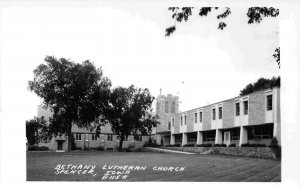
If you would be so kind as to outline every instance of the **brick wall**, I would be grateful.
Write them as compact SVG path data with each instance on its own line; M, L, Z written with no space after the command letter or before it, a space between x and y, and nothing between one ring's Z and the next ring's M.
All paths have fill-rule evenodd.
M192 110L190 111L188 111L187 114L187 132L193 132L194 130L194 112L196 111Z
M234 126L234 99L229 99L231 100L224 101L223 104L223 123L222 127L225 128L230 128Z
M175 117L174 133L175 134L179 133L180 131L180 114L176 114Z
M210 130L211 128L211 106L207 106L203 108L203 130Z
M254 93L250 95L249 96L249 125L253 125L266 123L265 122L265 101L265 91L262 91Z

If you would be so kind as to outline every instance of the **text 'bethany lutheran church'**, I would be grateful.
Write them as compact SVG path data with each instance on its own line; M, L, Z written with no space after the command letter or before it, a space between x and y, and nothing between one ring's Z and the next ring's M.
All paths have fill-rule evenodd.
M156 99L156 114L158 114L160 123L157 128L153 128L151 138L157 142L157 144L166 146L171 145L196 145L209 143L214 144L224 144L228 145L233 144L240 146L245 143L260 143L269 145L273 137L276 137L281 146L280 125L280 87L273 88L259 91L246 95L226 100L205 106L200 107L184 112L179 112L179 97L169 94L166 96L160 94ZM72 131L76 148L87 149L91 149L101 147L105 150L115 150L118 146L120 138L111 131L111 127L109 124L101 128L101 135L97 138L95 132L73 126ZM39 143L40 146L46 146L52 150L67 150L67 141L66 136L62 135L54 138L50 141L46 143ZM126 148L131 145L139 147L148 141L151 136L139 135L130 135L123 141L123 147ZM46 120L53 114L48 110L44 110L39 105L38 112L38 117L44 116Z

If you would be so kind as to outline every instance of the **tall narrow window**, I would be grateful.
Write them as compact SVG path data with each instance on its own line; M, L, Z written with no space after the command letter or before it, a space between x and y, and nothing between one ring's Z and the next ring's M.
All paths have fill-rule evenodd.
M185 114L184 119L184 123L186 126L187 121L186 123L187 116Z
M81 140L81 134L76 134L75 136L75 140Z
M272 95L267 95L267 109L268 111L272 110Z
M175 102L174 100L171 104L171 113L175 114Z
M95 140L97 140L96 134L92 134L92 138L93 142Z
M108 134L107 137L108 142L109 141L113 141L113 135L112 134Z
M172 125L174 128L174 118L172 118Z
M167 100L165 103L165 113L169 113L169 104Z
M219 119L222 119L222 107L219 107Z
M197 123L197 111L195 114L195 123Z
M236 105L236 109L235 107L236 112L236 116L239 116L240 114L240 104L238 103L234 104Z
M183 117L181 115L181 127L183 124Z
M216 118L216 112L215 107L212 111L213 115L213 120L217 119Z
M200 112L200 124L202 121L202 112Z
M244 102L244 115L247 115L248 113L248 101L244 101L243 104Z
M171 122L169 122L168 125L168 130L171 130Z

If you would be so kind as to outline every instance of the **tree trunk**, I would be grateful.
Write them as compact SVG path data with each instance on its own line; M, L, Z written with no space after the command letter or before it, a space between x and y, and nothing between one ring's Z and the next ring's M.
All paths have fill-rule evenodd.
M68 128L67 137L68 135L68 151L71 151L72 142L71 135L72 137L71 133L72 125L71 123Z
M119 145L119 152L123 151L122 150L123 139L124 137L125 136L121 135Z

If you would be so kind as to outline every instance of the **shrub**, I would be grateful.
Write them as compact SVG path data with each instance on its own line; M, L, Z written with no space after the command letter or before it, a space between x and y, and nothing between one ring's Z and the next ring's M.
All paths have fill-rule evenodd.
M167 146L169 147L180 147L182 145L178 144L174 144L172 145Z
M255 144L245 143L240 146L242 147L266 147L266 145L264 144L258 144L260 143Z
M47 151L50 149L48 147L44 146L38 147L40 146L30 146L29 148L28 146L28 151Z
M233 143L228 146L230 147L235 147L237 145Z
M97 149L95 150L100 151L104 151L104 147L103 146L99 146L95 148Z
M212 147L212 144L208 143L206 144L198 144L197 147Z
M148 141L142 146L145 147L158 147L161 146L157 144L156 140L155 140L150 137Z
M182 146L184 147L195 147L195 144L186 144L184 145Z
M135 147L135 146L131 144L125 149L126 151L127 152L131 152Z
M269 146L271 148L279 148L278 142L276 137L273 137Z
M226 147L226 144L214 144L213 147Z

